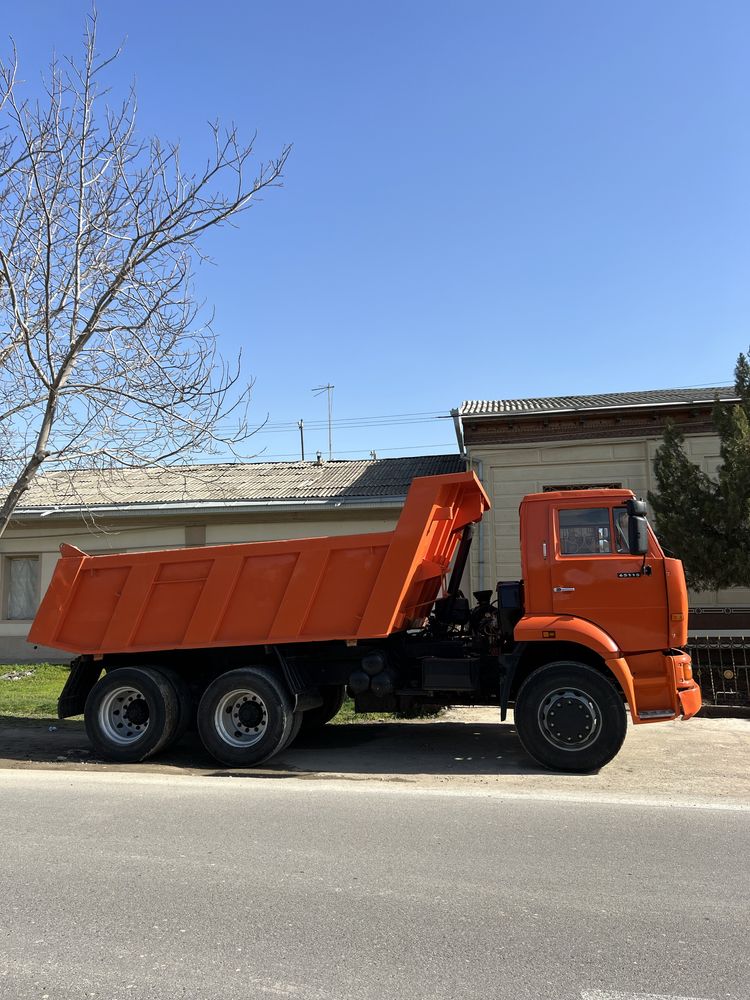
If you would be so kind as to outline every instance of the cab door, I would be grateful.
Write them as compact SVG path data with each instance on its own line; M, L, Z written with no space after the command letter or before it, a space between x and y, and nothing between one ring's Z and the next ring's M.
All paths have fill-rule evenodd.
M557 501L550 506L552 550L551 562L552 606L554 613L580 617L597 625L610 635L623 653L663 649L667 647L668 615L664 561L652 536L647 557L631 555L628 549L627 514L623 506L598 502L596 506L587 506L579 501Z

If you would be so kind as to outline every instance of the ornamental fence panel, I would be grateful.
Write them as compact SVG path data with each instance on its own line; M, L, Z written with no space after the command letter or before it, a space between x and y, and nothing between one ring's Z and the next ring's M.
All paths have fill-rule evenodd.
M750 635L744 636L693 636L689 639L688 648L692 658L693 675L700 686L705 703L724 707L750 707Z

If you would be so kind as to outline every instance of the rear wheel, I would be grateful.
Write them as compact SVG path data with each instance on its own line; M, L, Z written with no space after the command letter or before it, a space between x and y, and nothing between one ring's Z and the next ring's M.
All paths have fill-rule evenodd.
M336 716L340 710L346 697L346 690L345 685L330 685L319 688L323 699L323 704L317 707L304 712L300 731L304 734L317 731Z
M84 711L84 718L87 734L97 753L104 757L118 762L129 763L141 761L161 750L173 736L178 719L178 704L174 689L167 679L154 668L126 667L110 671L95 684L87 698Z
M186 679L174 669L161 666L155 669L166 678L173 688L177 703L177 719L173 734L169 740L169 744L176 743L195 722L195 704L190 687Z
M294 716L291 697L276 677L264 668L250 667L230 671L215 679L206 689L198 707L197 722L200 737L208 752L218 761L226 766L246 767L260 764L283 749L292 731Z
M292 727L285 743L282 749L286 749L292 746L300 731L303 724L305 712L295 711L293 717Z
M627 730L627 719L622 698L612 682L591 666L573 661L558 661L544 666L532 672L523 683L517 695L514 714L517 732L526 751L539 763L553 770L582 773L599 769L611 761L621 748Z

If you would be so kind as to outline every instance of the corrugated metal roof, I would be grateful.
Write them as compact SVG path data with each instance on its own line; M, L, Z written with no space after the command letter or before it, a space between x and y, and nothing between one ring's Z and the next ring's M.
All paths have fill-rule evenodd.
M644 407L650 405L674 405L713 402L717 396L724 401L735 401L737 397L733 387L720 386L695 388L663 389L591 395L532 398L463 401L459 411L462 417L535 413L539 414L572 411Z
M146 467L114 471L55 471L37 475L17 512L70 506L89 507L180 503L287 502L318 500L375 500L386 497L404 498L414 477L464 471L464 463L459 455L436 455L361 461L335 461L317 463L245 463L168 467Z

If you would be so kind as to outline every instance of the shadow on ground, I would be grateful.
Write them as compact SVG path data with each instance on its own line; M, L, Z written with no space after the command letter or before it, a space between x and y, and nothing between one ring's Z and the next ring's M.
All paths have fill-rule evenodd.
M221 777L275 778L332 775L356 778L384 774L393 779L417 774L462 776L545 773L523 751L512 724L457 722L383 722L328 726L314 735L300 736L291 747L260 768L221 769L205 751L196 733L190 733L166 752L143 764L120 765L96 759L81 722L45 720L33 721L2 717L0 721L0 767L73 765L109 769L170 771L176 768Z

